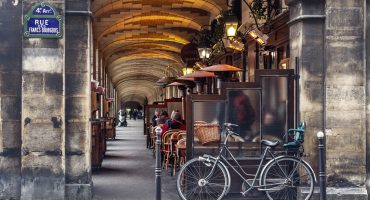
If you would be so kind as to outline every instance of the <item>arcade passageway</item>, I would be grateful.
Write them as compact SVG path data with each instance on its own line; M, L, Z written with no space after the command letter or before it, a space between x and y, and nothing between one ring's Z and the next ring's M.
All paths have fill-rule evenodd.
M247 155L258 157L261 149L260 141L267 136L274 136L283 141L281 133L297 126L300 120L306 122L304 154L316 172L318 171L317 131L326 132L326 174L332 186L343 180L358 187L359 194L343 198L342 191L350 191L344 186L332 194L332 198L368 199L370 168L370 73L370 30L370 4L364 0L189 0L0 0L0 199L31 200L35 199L70 200L113 199L144 200L155 199L154 158L147 146L147 137L158 123L151 118L159 111L178 111L179 132L184 131L182 145L175 151L167 151L167 156L187 160L204 153L213 154L221 137L217 126L226 122L239 124L243 136L249 143L239 147L248 148ZM174 177L163 173L163 199L177 200ZM128 127L115 127L123 111L136 113L139 120L129 120ZM230 194L239 194L239 184L234 180ZM210 128L199 136L195 124ZM292 138L285 137L285 143Z
M128 120L128 127L121 127L117 128L117 135L115 140L111 140L107 142L107 151L100 169L93 170L94 195L93 200L121 200L125 199L130 200L145 200L154 199L155 191L155 176L154 172L155 166L155 159L152 152L146 148L146 138L143 134L143 120ZM162 194L163 200L173 200L178 199L175 184L175 177L172 177L163 173L163 179Z
M93 200L150 200L155 199L155 159L151 150L146 148L146 136L143 135L143 120L128 120L128 127L117 127L117 134L116 139L107 141L107 150L101 168L93 170L92 177L94 187L93 196ZM179 199L176 189L176 177L171 175L169 171L162 170L162 200L175 200ZM263 194L256 193L248 197L244 197L239 194L231 194L224 198L226 200L266 200Z

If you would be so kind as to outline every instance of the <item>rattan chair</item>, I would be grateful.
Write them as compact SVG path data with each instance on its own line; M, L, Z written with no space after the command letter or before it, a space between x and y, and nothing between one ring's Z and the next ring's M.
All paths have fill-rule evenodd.
M180 131L178 131L174 133L171 136L171 146L170 144L171 148L171 156L173 159L172 161L173 175L175 175L175 173L177 165L178 160L177 151L175 145L177 144L178 138L178 134L179 136Z
M168 168L168 164L169 165L172 153L172 149L171 144L172 146L171 139L172 134L176 133L180 130L176 129L172 129L174 130L169 130L164 133L162 137L162 150L164 154L163 162L163 166L167 172Z
M176 169L177 165L180 169L184 163L185 165L186 155L186 131L179 131L179 133L177 137L177 143L175 144L176 162L174 162L174 174L176 174Z

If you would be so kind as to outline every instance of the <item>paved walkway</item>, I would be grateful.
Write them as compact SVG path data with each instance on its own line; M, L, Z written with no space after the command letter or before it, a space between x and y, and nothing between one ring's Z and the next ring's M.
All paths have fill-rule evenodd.
M128 127L121 128L117 128L117 136L115 140L109 140L107 144L107 151L102 164L102 168L93 171L94 196L94 200L155 200L155 159L151 151L146 148L146 136L143 135L143 120L128 120ZM162 174L162 200L179 200L176 189L176 181L174 176L171 176L163 171ZM233 195L229 195L223 199L228 200L247 200L251 199L255 200L265 199L260 197L243 197L239 194Z
M155 159L151 151L146 148L146 136L143 135L143 120L128 120L128 127L121 128L117 128L117 135L116 140L110 140L107 144L107 151L102 164L102 168L93 171L94 196L93 200L151 200L155 199ZM175 178L165 174L162 175L162 200L174 200L179 199L177 195L175 183Z

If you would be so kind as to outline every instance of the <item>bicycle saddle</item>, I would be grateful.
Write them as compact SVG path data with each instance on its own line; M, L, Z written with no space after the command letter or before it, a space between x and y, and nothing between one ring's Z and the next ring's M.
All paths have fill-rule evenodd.
M279 145L280 142L278 141L274 141L274 142L266 140L261 140L261 144L265 145L266 146L272 147L273 148Z

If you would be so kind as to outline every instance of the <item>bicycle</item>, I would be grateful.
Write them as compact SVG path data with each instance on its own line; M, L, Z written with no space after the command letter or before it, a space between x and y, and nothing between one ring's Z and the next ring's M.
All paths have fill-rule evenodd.
M225 141L222 144L218 156L204 155L198 158L194 158L185 163L179 172L177 179L177 191L182 200L207 199L215 199L220 200L230 191L231 179L229 170L227 166L231 168L243 181L241 194L244 196L253 189L264 191L270 200L275 200L282 199L286 200L297 199L297 187L302 186L308 187L308 194L301 194L300 199L308 200L312 196L316 179L314 172L308 163L302 159L303 151L303 140L305 124L302 122L297 129L288 129L287 136L295 136L293 141L283 145L287 152L295 151L295 155L286 155L275 156L273 149L279 145L279 141L274 142L262 139L261 144L266 146L257 170L256 174L249 174L244 171L229 149L227 145L229 137L234 138L235 141L244 142L243 138L233 131L233 127L239 126L228 122L223 125L222 133L226 133ZM225 157L223 153L227 153L236 164L235 168ZM271 159L263 166L264 161L267 159L268 154ZM247 177L253 177L249 180Z

